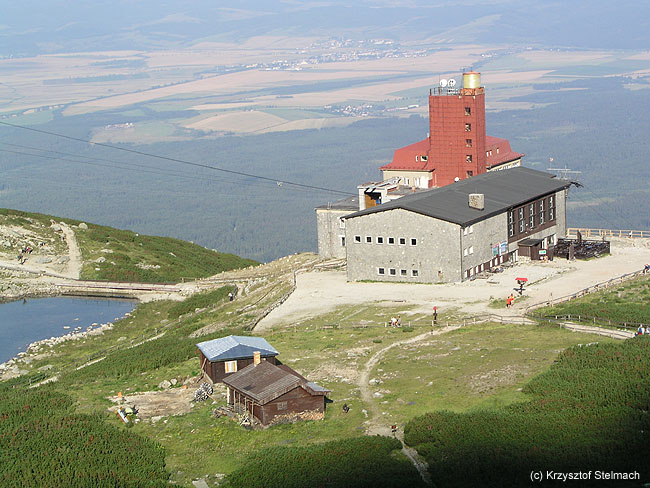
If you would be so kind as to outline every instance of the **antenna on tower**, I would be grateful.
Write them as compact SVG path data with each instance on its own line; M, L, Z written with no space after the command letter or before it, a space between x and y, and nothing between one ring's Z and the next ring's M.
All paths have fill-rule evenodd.
M581 174L581 171L577 171L569 169L565 164L565 168L555 168L551 167L547 168L548 171L552 171L557 172L558 179L564 180L568 180L570 179L569 175L576 175ZM549 157L549 164L553 163L554 159L553 157Z

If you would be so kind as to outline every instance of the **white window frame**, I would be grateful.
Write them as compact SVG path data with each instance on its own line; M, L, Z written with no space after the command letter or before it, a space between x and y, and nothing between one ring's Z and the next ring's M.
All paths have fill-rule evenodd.
M400 237L398 241L399 245L406 245L406 238L404 237Z
M473 246L470 246L468 249L469 254L472 255L474 251L473 250Z
M382 236L376 236L375 242L380 245L384 244L384 237Z
M225 372L226 374L233 373L237 372L237 361L235 360L233 361L226 361L224 364Z
M372 244L373 240L372 236L365 236L365 243Z
M411 272L411 276L414 277L418 277L419 275L419 271L416 269L412 269Z
M472 234L473 232L473 225L470 225L469 228L468 232L470 233L468 234Z
M392 276L396 276L396 269L394 268L389 268L389 275Z
M408 273L406 269L400 269L400 276L406 276L404 277L408 276Z
M465 248L463 251L463 256L468 256L468 248Z
M339 235L340 241L340 243L341 247L345 247L346 243L345 242L345 235Z
M362 241L361 236L359 235L355 235L354 238L354 242L357 243L361 243Z
M390 245L395 245L395 238L393 237L388 237L387 240L388 238L387 244ZM392 243L391 241L392 239Z
M345 229L345 220L343 218L339 218L339 228L341 229Z
M378 275L382 275L381 276L385 275L385 268L381 267L378 267L377 270Z
M416 246L417 244L417 238L410 238L410 245L412 246Z

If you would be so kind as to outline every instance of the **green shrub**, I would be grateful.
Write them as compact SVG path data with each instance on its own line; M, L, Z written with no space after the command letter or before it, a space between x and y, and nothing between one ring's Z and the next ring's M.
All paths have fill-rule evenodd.
M73 414L71 397L42 387L34 391L2 386L0 395L0 486L9 488L30 486L47 487L161 487L167 486L168 474L165 469L164 452L160 445L134 434L107 424L101 416Z
M599 470L619 472L639 471L642 481L650 477L650 465L638 462L638 455L647 450L650 419L647 413L650 407L650 337L641 337L614 344L597 344L569 349L562 354L550 370L536 377L523 390L534 397L530 401L501 408L462 414L447 412L435 412L414 419L405 426L405 442L416 447L429 463L431 476L443 486L510 486L529 485L529 473L534 470L552 470L560 472ZM603 481L592 480L595 486Z
M230 488L280 487L293 488L313 487L387 487L421 487L425 486L415 468L405 459L400 460L390 455L392 451L401 449L401 442L392 438L377 436L352 438L303 447L279 447L264 449L250 458L244 466L230 474L226 479L226 486Z

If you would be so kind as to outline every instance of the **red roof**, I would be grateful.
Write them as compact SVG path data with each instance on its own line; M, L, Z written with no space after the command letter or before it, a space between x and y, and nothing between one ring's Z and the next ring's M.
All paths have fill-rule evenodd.
M487 158L486 165L488 169L494 166L515 160L523 157L524 154L512 151L508 140L489 136L486 136L486 146Z
M430 144L429 137L423 140L396 150L394 154L392 162L379 168L381 170L399 170L422 171L432 171L435 167L435 161L430 160L426 161L421 161L421 156L428 156L428 152ZM486 166L488 168L518 159L525 155L511 150L509 141L505 139L488 136L486 136L486 151L487 155Z
M434 167L429 165L431 161L422 161L420 157L421 155L428 156L428 152L430 144L429 137L423 140L396 150L394 154L392 162L379 168L381 170L412 170L431 171ZM416 156L418 156L417 161Z

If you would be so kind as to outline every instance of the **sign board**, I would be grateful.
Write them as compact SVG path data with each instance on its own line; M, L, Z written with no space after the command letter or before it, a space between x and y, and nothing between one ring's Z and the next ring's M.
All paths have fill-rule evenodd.
M545 255L547 254L547 250L543 249L540 249L538 253L540 255Z
M500 244L500 255L503 255L508 253L508 245L507 241L505 241Z
M499 244L497 244L492 246L492 256L495 257L499 255L499 248L500 248Z

